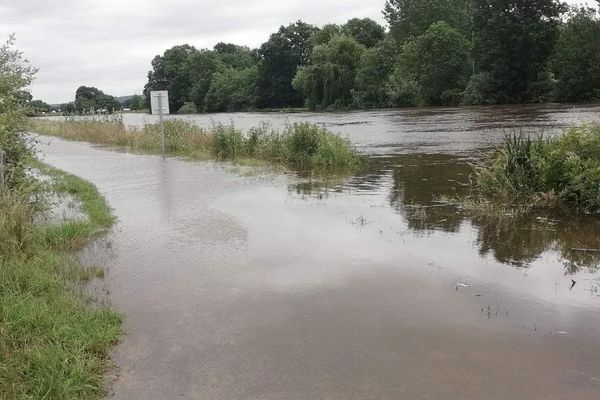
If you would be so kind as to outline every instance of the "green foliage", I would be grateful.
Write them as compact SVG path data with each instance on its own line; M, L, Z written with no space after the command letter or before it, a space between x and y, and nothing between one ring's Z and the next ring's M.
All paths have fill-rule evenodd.
M445 22L465 36L470 38L472 27L472 19L471 4L473 0L387 0L384 9L384 15L390 26L390 33L400 44L412 38L422 35L434 23L441 21Z
M51 108L52 107L48 104L40 100L33 100L27 103L27 115L30 116L35 116L50 112Z
M246 110L255 107L256 103L256 90L255 86L258 78L258 70L255 66L242 70L228 69L222 72L215 73L208 92L205 99L205 107L207 111L237 111Z
M122 104L123 108L128 108L132 110L143 110L145 107L145 100L143 96L135 94L137 95L133 95L130 99L125 100Z
M556 87L557 100L566 102L593 101L600 101L600 19L597 11L590 9L573 10L568 22L561 27L560 35L550 64L557 80Z
M63 250L81 245L99 232L111 225L113 220L108 207L93 186L77 178L39 164L40 169L52 175L55 183L51 189L59 194L70 193L81 203L88 216L86 220L66 221L57 225L38 225L33 222L40 210L32 203L28 187L22 186L0 196L0 397L8 399L99 399L104 393L104 375L108 369L108 352L121 333L121 318L114 312L102 307L90 307L80 293L80 282L103 275L97 267L89 270L78 263ZM47 232L72 232L74 226L78 227L77 234L62 235L63 240L48 240ZM46 197L50 192L36 192L37 196Z
M466 105L478 105L495 104L497 100L496 95L497 84L492 77L490 73L483 72L472 75L470 80L463 94L463 98L462 103Z
M261 107L273 108L280 107L298 107L303 105L304 101L301 93L292 86L292 81L296 75L298 68L306 64L312 49L310 39L317 30L314 26L299 21L286 27L281 26L277 33L272 34L267 42L263 44L259 50L261 61L259 68L259 74L257 86L258 104Z
M152 62L153 69L148 74L148 82L145 87L144 92L148 103L151 90L169 90L169 102L171 110L179 110L186 103L193 103L198 111L221 109L221 105L215 107L214 103L210 104L204 103L215 80L220 80L215 84L218 86L222 85L223 75L228 76L235 75L240 76L233 71L243 71L243 75L256 68L258 57L256 52L245 47L227 43L218 43L213 50L200 50L188 45L176 46L164 52L163 56L156 56ZM254 86L257 82L252 82L250 86ZM215 95L211 94L213 101Z
M338 169L351 169L357 167L363 160L348 140L344 139L320 126L306 123L287 126L283 131L278 131L264 125L243 132L231 126L218 126L211 130L204 129L189 122L177 119L167 119L165 123L165 140L167 153L197 159L205 159L212 156L221 159L243 159L258 160L273 164L303 169L333 168ZM73 120L62 122L43 120L36 121L32 131L39 133L56 136L69 140L82 140L112 146L125 146L134 150L152 152L160 152L160 124L145 125L142 129L126 128L121 124L96 120L91 121Z
M185 102L190 100L190 90L193 86L194 82L191 75L192 67L192 56L198 52L194 47L186 44L173 47L165 51L162 56L158 55L152 60L152 69L148 74L148 83L145 85L144 92L147 104L150 104L150 92L154 90L169 90L169 107L173 110L178 110Z
M462 34L444 22L438 22L431 25L427 31L422 35L409 40L402 47L398 62L390 88L394 98L401 104L405 103L419 105L457 104L464 89L470 72L469 65L470 43Z
M545 71L558 34L558 28L563 5L555 0L474 0L474 55L478 72L488 73L491 77L490 83L494 84L493 98L487 101L494 103L526 102L533 101L540 97L539 88L539 77L545 79Z
M338 36L343 34L343 26L336 24L327 24L320 28L317 28L310 38L308 47L311 52L313 48L318 45L324 45L328 43L334 36Z
M192 102L187 102L176 112L179 114L196 114L198 111L196 105Z
M214 153L221 159L255 158L304 169L321 168L354 168L361 164L362 160L356 151L348 141L315 124L300 123L287 126L282 132L272 130L266 125L250 130L249 135L245 135L240 131L231 126L227 127L221 126L217 127Z
M391 32L369 18L353 18L343 25L327 24L319 28L300 21L280 28L257 50L229 43L219 43L211 50L198 50L188 45L176 46L155 57L144 92L148 104L150 90L170 90L170 108L177 111L186 103L194 103L198 111L222 111L261 108L271 109L307 106L320 110L332 110L353 107L373 107L458 104L491 104L563 101L591 101L598 99L600 24L596 11L575 9L568 15L566 6L557 0L386 0L384 14ZM354 58L351 62L327 55L340 41L339 37L352 38L364 51L349 51Z
M477 170L478 184L483 193L504 199L509 199L543 205L549 200L556 200L560 203L569 205L591 213L600 213L600 125L587 125L567 130L561 137L546 139L533 139L516 134L507 137L505 143L489 164L481 166Z
M97 88L93 87L80 86L77 90L75 96L75 108L78 113L85 114L92 114L101 110L105 110L108 112L113 112L121 109L121 105L117 99L112 96L107 95Z
M379 107L385 107L389 105L389 94L386 86L394 69L398 55L398 48L396 43L389 36L386 39L380 42L374 47L367 49L362 55L357 72L357 89L354 95L354 104L360 107L368 108Z
M352 92L356 87L356 80L358 65L365 48L357 42L354 38L345 36L335 36L328 44L314 47L309 65L300 68L294 80L293 84L296 89L302 91L306 97L306 104L312 109L326 109L346 107L352 103Z
M214 50L217 56L218 66L219 70L229 69L240 70L244 70L256 66L258 58L256 51L244 46L239 46L234 44L221 42L214 46Z
M375 46L379 42L385 38L385 28L377 23L377 22L369 18L352 18L342 28L344 34L352 37L359 43L368 48Z
M4 175L0 181L4 181L8 190L26 181L26 163L33 153L33 143L22 133L27 130L26 107L22 99L29 97L24 95L36 72L23 57L21 52L13 48L15 39L11 36L8 41L0 46L0 149L4 154ZM0 187L0 192L6 188Z

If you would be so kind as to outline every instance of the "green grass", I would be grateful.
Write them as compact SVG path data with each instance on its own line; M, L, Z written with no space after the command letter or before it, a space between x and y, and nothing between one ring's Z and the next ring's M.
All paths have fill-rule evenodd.
M560 136L548 138L541 137L533 138L519 134L507 136L504 143L487 162L476 167L476 180L479 193L490 201L520 205L526 205L530 208L541 207L564 207L588 213L600 214L600 124L590 124L568 129Z
M104 376L110 366L108 352L121 335L121 318L117 313L107 308L90 305L90 299L82 295L81 285L90 280L103 277L103 270L97 266L83 267L71 255L72 250L80 247L110 228L114 220L109 208L94 186L76 177L37 163L35 167L43 174L51 176L54 183L47 189L72 195L80 202L87 218L79 220L70 220L50 225L37 225L33 222L38 207L30 201L32 197L27 191L12 190L0 196L0 399L98 399L104 394Z
M209 130L179 119L170 119L165 121L165 143L168 154L196 159L214 158L222 160L261 162L301 171L312 170L354 170L364 163L364 159L349 141L316 124L298 123L290 125L281 130L276 130L265 124L244 132L232 126L218 126ZM139 128L125 127L122 121L118 119L69 119L65 121L33 120L32 130L37 133L56 136L69 140L78 140L153 153L160 153L160 125L152 124Z

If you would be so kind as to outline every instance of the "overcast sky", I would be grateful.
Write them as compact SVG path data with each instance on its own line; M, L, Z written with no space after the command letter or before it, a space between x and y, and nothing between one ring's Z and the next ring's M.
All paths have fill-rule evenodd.
M73 100L76 88L81 85L94 86L110 94L118 96L141 93L152 58L173 45L188 43L199 48L210 48L221 41L256 47L268 39L269 35L281 26L300 19L316 25L332 22L341 23L353 17L370 17L383 24L382 10L385 0L180 0L172 1L142 0L0 0L0 40L4 41L10 33L15 33L18 47L39 71L32 88L33 97L51 103L61 103ZM572 0L576 4L582 1Z

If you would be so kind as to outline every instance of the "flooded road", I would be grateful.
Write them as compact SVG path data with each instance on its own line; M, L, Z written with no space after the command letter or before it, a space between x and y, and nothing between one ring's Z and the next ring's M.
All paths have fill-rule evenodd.
M47 137L40 147L47 162L96 183L120 218L109 245L96 250L109 269L108 285L112 302L125 314L126 335L113 356L120 369L111 398L118 399L599 399L600 387L600 254L573 249L600 249L600 221L589 216L535 215L522 219L471 217L453 206L440 207L434 198L466 191L472 151L500 137L504 122L498 120L471 134L447 122L430 127L431 118L460 121L476 111L442 111L443 116L403 115L397 126L367 114L362 125L367 138L355 140L360 124L347 125L344 132L374 159L362 175L325 182L206 162L192 162L121 153ZM558 111L544 120L598 119L598 108L585 111ZM357 114L313 115L333 127L338 119L360 120ZM538 123L538 112L519 119L528 127ZM451 135L465 139L454 144Z

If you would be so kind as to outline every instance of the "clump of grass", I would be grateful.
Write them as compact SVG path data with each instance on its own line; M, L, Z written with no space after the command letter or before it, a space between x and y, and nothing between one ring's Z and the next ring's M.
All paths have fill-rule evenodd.
M16 193L12 191L8 191L5 193L0 194L0 260L21 253L25 253L29 250L33 237L33 220L35 213L35 208L22 193Z
M74 195L81 203L88 216L85 220L67 221L54 225L35 225L35 214L40 211L28 188L17 187L0 194L0 399L93 399L103 396L104 376L109 366L108 353L121 334L121 317L108 308L92 308L81 295L80 282L102 277L102 269L97 267L86 268L77 262L68 251L74 243L83 244L113 223L109 208L92 185L60 171L37 165L39 169L52 175L55 181L54 190ZM36 195L43 197L43 192Z
M520 134L514 134L507 137L503 146L495 154L489 162L476 167L477 186L482 194L497 201L535 206L553 206L566 205L590 213L600 214L600 124L591 124L569 129L559 137L545 138L541 137L533 139Z
M286 126L281 132L264 124L244 132L232 126L219 125L209 130L183 120L170 119L165 121L165 139L166 149L170 154L195 158L213 157L223 160L256 160L298 169L350 169L359 166L363 160L349 141L318 125L307 123L299 123ZM79 140L111 146L124 147L150 152L160 152L160 125L151 123L140 128L123 126L122 121L99 120L93 119L70 119L63 122L47 120L33 120L33 130L38 133L56 136L69 140Z
M273 130L266 125L251 129L247 136L233 127L217 127L215 132L216 138L214 152L217 157L225 159L254 158L301 169L320 168L353 168L359 166L362 160L358 153L349 141L337 135L318 125L307 123L298 123L288 126L282 131Z

